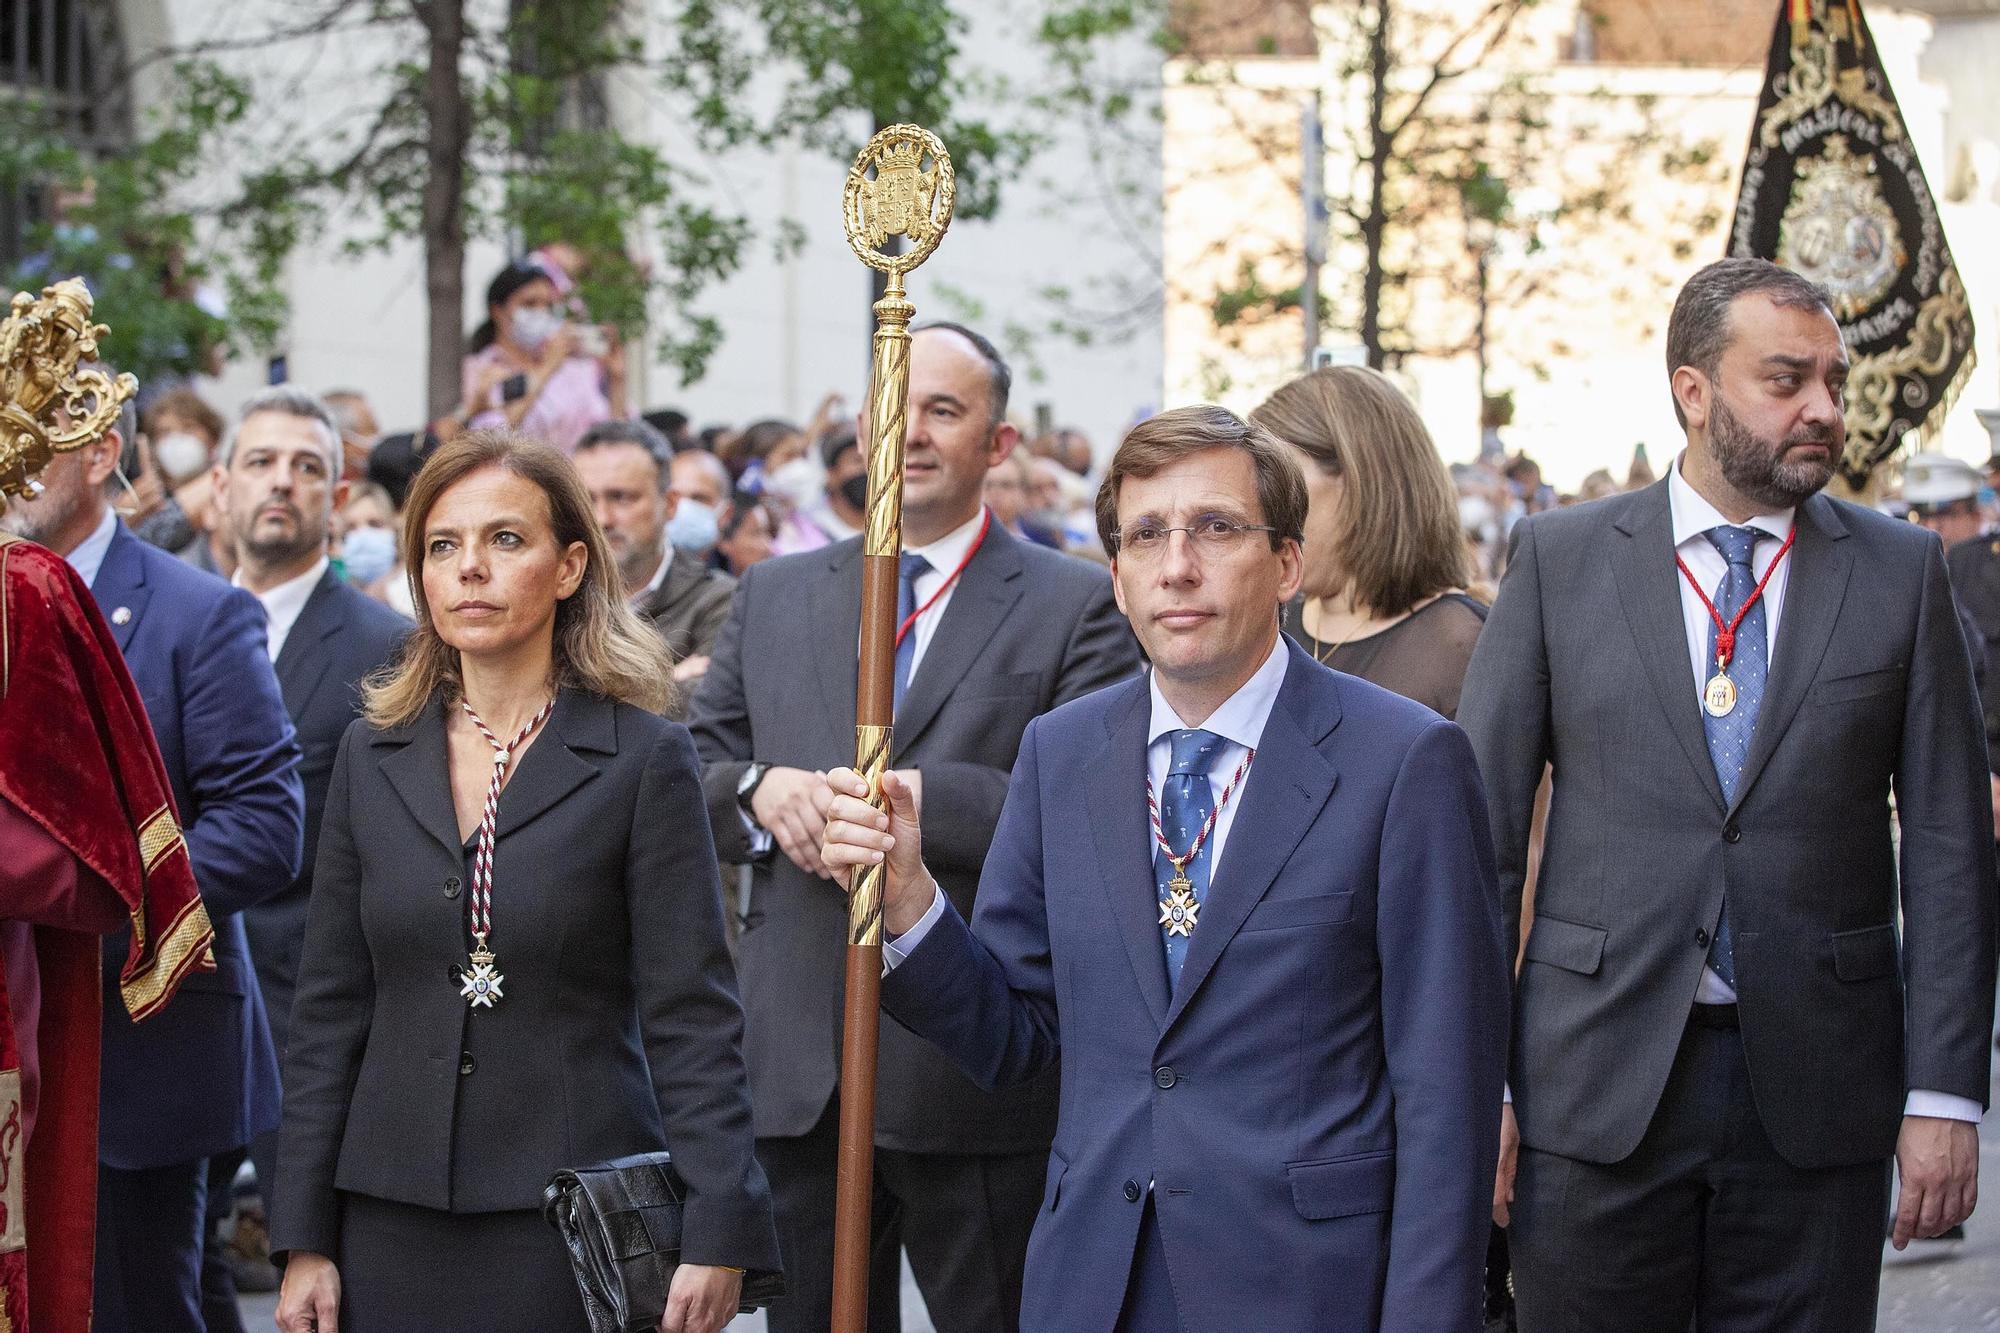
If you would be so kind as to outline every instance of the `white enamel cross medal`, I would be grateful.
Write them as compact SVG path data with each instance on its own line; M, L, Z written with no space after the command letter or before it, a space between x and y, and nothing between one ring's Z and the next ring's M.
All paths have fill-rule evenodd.
M470 967L461 972L461 993L472 1008L484 1006L492 1008L497 1000L504 997L502 990L503 975L496 970L494 955L486 949L482 938L477 946L469 955Z
M1197 923L1200 904L1194 897L1192 882L1185 876L1185 862L1174 862L1175 874L1169 882L1167 896L1161 900L1159 924L1171 935L1189 936Z

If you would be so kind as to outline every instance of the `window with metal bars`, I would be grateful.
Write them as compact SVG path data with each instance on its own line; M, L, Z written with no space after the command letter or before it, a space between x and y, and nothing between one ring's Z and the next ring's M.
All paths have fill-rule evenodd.
M130 141L130 107L113 0L6 0L0 7L0 99L32 107L72 142L93 155L116 152ZM32 182L10 182L0 189L0 270L21 261L29 228L47 216L52 204L45 189Z

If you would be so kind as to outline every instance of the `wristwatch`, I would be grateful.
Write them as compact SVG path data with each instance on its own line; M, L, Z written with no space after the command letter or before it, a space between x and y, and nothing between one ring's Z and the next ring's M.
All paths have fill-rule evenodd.
M751 814L752 800L757 789L770 770L771 764L754 760L747 766L737 784L736 793L739 806L746 814ZM753 814L752 821L756 822Z

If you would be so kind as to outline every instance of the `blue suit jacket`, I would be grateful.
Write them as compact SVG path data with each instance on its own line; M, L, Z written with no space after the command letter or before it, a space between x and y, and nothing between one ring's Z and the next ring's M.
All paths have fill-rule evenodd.
M265 1013L254 978L239 914L244 907L291 884L301 859L302 798L294 733L267 656L265 614L256 599L134 538L121 523L91 589L126 657L159 744L190 851L194 874L215 931L215 970L190 973L173 1002L142 1024L133 1024L118 996L115 982L129 942L124 931L106 940L100 1160L126 1170L169 1165L240 1147L278 1123L279 1081Z
M1295 647L1175 988L1166 981L1144 794L1149 691L1144 679L1108 688L1047 714L1027 730L969 928L951 909L883 984L892 1016L939 1044L978 1082L1004 1085L1060 1060L1062 1103L1043 1205L1028 1251L1023 1328L1111 1331L1118 1317L1149 1182L1182 1320L1187 1329L1476 1331L1501 1100L1510 983L1482 790L1464 733L1425 708L1317 664Z

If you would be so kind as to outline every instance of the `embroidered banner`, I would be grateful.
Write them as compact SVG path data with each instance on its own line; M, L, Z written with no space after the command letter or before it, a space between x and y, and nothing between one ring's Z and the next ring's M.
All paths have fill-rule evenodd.
M1967 297L1945 238L1934 201L1857 0L1782 0L1734 217L1729 254L1770 259L1823 285L1830 293L1852 363L1846 405L1847 442L1840 472L1858 490L1912 431L1925 439L1937 430L1973 368L1973 324Z

